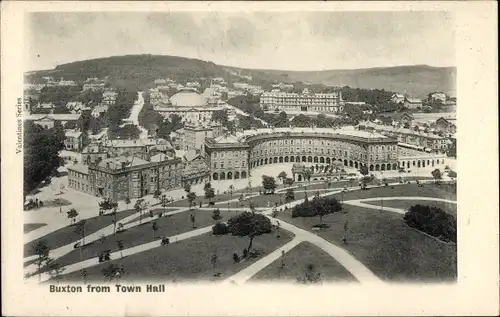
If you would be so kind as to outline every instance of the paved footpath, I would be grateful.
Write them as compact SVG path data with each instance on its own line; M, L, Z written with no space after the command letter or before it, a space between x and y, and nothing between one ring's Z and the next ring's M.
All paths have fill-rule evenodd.
M229 279L238 283L244 282L281 256L281 249L287 252L302 241L308 241L319 247L330 255L348 270L356 279L362 283L382 283L382 281L377 277L365 266L353 257L350 253L313 233L299 228L282 220L275 219L269 216L273 208L269 208L263 212L271 221L275 226L279 222L280 227L295 234L295 238L290 242L246 268ZM130 255L149 250L161 246L161 241L158 240L129 248L121 251L121 254ZM191 231L170 237L172 241L179 241L193 237L211 231L212 226L209 226ZM85 261L69 265L64 268L64 274L76 271L86 267L98 265L97 259L90 259ZM113 225L102 229L86 238L86 243L99 238L104 234L108 235L113 234ZM55 259L73 250L74 243L55 250L51 250L50 256ZM342 191L342 189L336 189L319 195L322 196L329 196ZM190 209L186 207L166 213L168 215L183 212ZM301 199L287 204L292 207L301 203L305 200ZM136 226L140 222L136 221L125 226L127 228ZM120 250L112 253L112 258L117 258L120 252ZM121 220L125 222L131 218L136 218L138 215L133 215ZM359 190L359 187L350 187L347 191ZM395 199L407 199L410 197L391 197ZM49 274L44 274L45 279L51 278ZM432 197L422 197L428 200L433 200ZM374 209L378 209L378 206L369 205ZM142 222L152 221L155 218L151 218ZM35 264L27 267L36 269ZM362 203L356 200L347 202ZM233 198L229 202L239 200ZM378 200L370 198L364 200ZM400 185L399 182L391 185Z
M377 202L391 200L409 200L436 201L441 202L452 203L456 204L456 201L438 198L429 197L421 196L397 196L395 197L389 197L371 198L352 200L344 201L344 204L346 204L364 208L380 210L389 211L401 214L405 214L407 210L400 208L388 207L380 205L375 205L364 202Z
M161 239L159 239L154 241L129 248L119 251L111 252L110 257L113 261L121 258L160 247L168 248L168 246L161 246ZM61 269L63 269L62 274L66 274L78 271L87 268L99 265L98 259L94 257L94 258L89 259L66 266ZM177 235L169 237L170 243L174 243L191 238L210 232L212 231L212 226L205 227ZM51 278L50 274L44 272L41 276L41 282L46 281ZM34 275L31 279L39 279L38 275Z

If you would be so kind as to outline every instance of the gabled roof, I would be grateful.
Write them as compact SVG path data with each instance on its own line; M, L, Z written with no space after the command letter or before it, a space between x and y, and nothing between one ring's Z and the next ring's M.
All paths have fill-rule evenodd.
M241 143L239 139L232 135L228 134L226 135L222 135L214 139L214 142L217 143L224 143L235 144L239 144Z

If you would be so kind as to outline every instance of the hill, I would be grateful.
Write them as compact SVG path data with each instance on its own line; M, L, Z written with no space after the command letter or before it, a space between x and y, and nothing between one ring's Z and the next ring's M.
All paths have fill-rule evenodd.
M338 86L349 86L354 88L379 89L401 92L406 91L410 96L423 98L428 93L434 91L442 91L455 97L456 69L452 67L448 68L441 68L421 65L347 70L302 71L263 70L249 69L218 65L212 62L167 55L126 55L80 61L61 65L52 70L45 70L26 73L25 77L31 82L37 82L44 76L63 77L69 80L82 81L89 77L107 78L110 83L119 86L130 85L142 88L151 84L154 79L168 77L179 80L185 80L216 77L224 77L229 83L243 80L242 75L252 76L251 83L261 85L265 87L274 82L298 82Z

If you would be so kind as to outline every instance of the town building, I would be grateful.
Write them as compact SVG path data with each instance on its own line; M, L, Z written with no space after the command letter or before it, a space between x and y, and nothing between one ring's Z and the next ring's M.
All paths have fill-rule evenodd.
M202 151L200 150L190 150L184 154L183 159L183 165L182 182L183 186L187 184L193 185L205 183L209 180L210 171L206 163L206 161Z
M101 105L102 104L106 106L112 106L115 104L118 93L112 90L105 90L103 93Z
M167 103L162 102L154 107L155 112L156 111L165 118L168 118L174 114L180 116L183 122L190 123L196 123L207 124L211 123L213 112L224 109L224 106L220 104L211 105L206 98L198 93L196 89L184 88L170 98L169 102Z
M207 159L207 165L209 165L211 173L210 178L213 180L238 179L243 179L247 178L249 174L248 155L250 146L233 135L222 135L213 139L207 139L205 142L205 156Z
M403 104L404 106L405 107L409 109L418 109L422 107L422 100L414 98L406 98Z
M207 125L195 124L189 123L184 126L184 128L177 131L177 137L179 148L184 151L188 151L203 150L205 143L205 138L216 138L222 134L222 127L220 124L214 123Z
M78 129L82 130L83 126L83 120L81 114L31 114L24 117L25 121L30 121L47 129L50 129L54 127L55 122L61 123L64 127L67 123L71 123L77 127Z
M391 96L390 101L396 104L404 103L406 99L405 95L400 93L396 93Z
M86 134L80 131L76 130L66 130L65 133L64 146L66 150L71 151L76 151L78 152L82 150L87 140Z
M440 132L448 134L455 134L456 132L456 125L451 121L453 120L448 120L442 117L438 118L435 123L430 126L434 128L434 129Z
M110 152L104 147L101 144L97 143L90 143L89 145L82 150L81 155L79 162L83 165L87 165L94 164L97 162L111 157Z
M146 160L132 156L122 156L98 160L94 163L87 165L77 165L68 167L70 184L70 188L88 193L95 196L106 198L116 201L128 198L139 198L149 194L153 194L157 190L169 190L181 187L183 165L181 159L170 156L163 153L159 153Z
M175 153L175 151L169 142L163 139L137 139L133 140L123 139L116 139L114 140L108 140L102 143L103 148L107 150L112 157L123 156L134 156L146 160L155 152L169 153L170 154Z
M264 92L260 97L260 105L262 108L266 108L270 110L287 111L310 111L319 112L340 113L343 109L344 104L341 92L338 88L335 92L329 93L321 93L311 94L305 90L301 94L282 92Z
M430 94L429 93L428 99L429 97L429 101L434 102L438 102L445 103L447 99L446 94L442 92L434 92Z

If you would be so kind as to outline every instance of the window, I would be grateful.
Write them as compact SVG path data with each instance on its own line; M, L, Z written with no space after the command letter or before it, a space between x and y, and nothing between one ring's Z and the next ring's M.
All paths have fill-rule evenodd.
M217 167L217 163L214 163L214 169L218 168Z
M221 163L221 168L224 168L224 163Z

